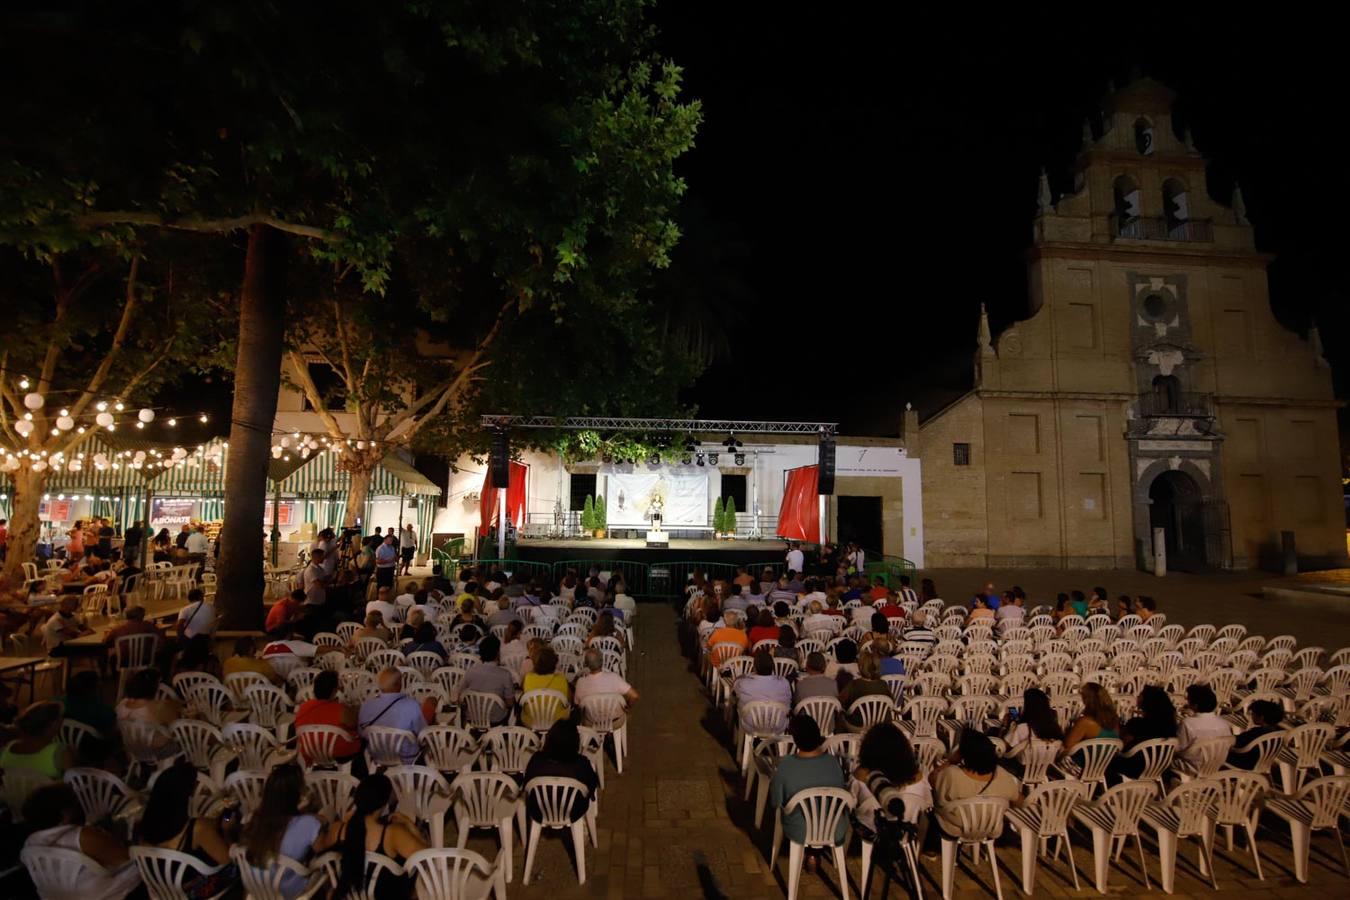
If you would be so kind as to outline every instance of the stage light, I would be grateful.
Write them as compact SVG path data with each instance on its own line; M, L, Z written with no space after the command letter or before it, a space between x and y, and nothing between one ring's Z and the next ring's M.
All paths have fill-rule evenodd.
M701 467L705 465L705 454L701 451L696 454L696 465Z
M729 451L733 451L737 448L743 446L743 443L735 437L734 432L729 432L727 438L722 442L723 446L727 447Z
M648 460L649 465L654 466L659 465L660 461L660 455L653 453Z
M708 460L709 464L713 466L717 466L719 461L719 454L716 452L710 452L708 455Z
M745 465L746 458L744 452L736 452L734 455L734 461L737 466L741 466Z
M699 443L692 437L688 437L685 443L685 451L688 453L692 453L696 451Z
M613 463L613 457L608 453L604 453L601 458L602 464L609 465Z
M685 454L681 459L681 464L687 466L692 464L692 456Z

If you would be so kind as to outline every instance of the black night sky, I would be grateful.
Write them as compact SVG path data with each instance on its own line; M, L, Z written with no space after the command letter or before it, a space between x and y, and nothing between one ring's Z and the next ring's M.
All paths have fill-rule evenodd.
M687 242L677 261L705 273L709 300L747 290L754 298L730 330L730 358L715 365L687 395L702 413L747 418L791 417L842 421L845 433L895 434L907 398L928 415L968 386L979 303L988 303L995 330L1026 313L1026 265L1038 170L1045 165L1057 195L1069 189L1083 119L1095 113L1110 80L1122 86L1134 71L1163 81L1179 93L1176 117L1211 163L1209 191L1226 203L1235 177L1241 182L1259 248L1277 257L1270 270L1272 301L1279 320L1302 334L1315 316L1335 370L1339 396L1347 389L1345 242L1350 179L1343 157L1344 47L1315 21L1280 21L1270 7L1229 19L1153 7L1121 7L1122 20L1089 22L1079 16L991 20L975 7L945 21L847 4L812 8L807 16L778 4L664 3L659 11L662 50L685 66L688 90L704 101L706 122L682 170L690 184Z

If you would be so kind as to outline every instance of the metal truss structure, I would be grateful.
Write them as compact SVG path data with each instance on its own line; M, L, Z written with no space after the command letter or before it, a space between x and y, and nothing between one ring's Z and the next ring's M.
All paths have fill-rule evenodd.
M725 432L739 434L810 434L822 436L835 436L838 428L838 423L802 422L779 422L728 420L675 419L609 417L564 417L497 415L482 415L479 424L488 429L531 428L540 429L690 433L705 432Z

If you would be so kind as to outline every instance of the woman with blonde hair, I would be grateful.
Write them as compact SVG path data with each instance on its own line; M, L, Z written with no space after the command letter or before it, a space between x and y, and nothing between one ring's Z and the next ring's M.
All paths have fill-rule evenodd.
M1115 703L1108 690L1103 686L1094 682L1086 682L1079 691L1083 704L1083 712L1075 722L1064 739L1062 755L1070 754L1076 745L1085 740L1104 738L1119 738L1119 718Z

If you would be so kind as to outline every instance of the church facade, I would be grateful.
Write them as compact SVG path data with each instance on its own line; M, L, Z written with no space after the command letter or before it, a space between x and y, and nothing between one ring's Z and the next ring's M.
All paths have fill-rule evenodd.
M927 566L1152 567L1152 531L1164 528L1169 567L1200 569L1270 567L1280 559L1281 532L1293 532L1301 566L1345 564L1346 550L1336 400L1315 327L1305 339L1281 327L1270 310L1266 269L1271 258L1257 250L1238 189L1227 206L1213 201L1206 192L1206 162L1188 140L1173 133L1171 91L1145 78L1109 96L1100 135L1086 125L1074 193L1054 201L1043 174L1029 260L1030 314L993 337L982 307L973 390L921 422L912 412L906 416L906 449L922 461L925 554Z

